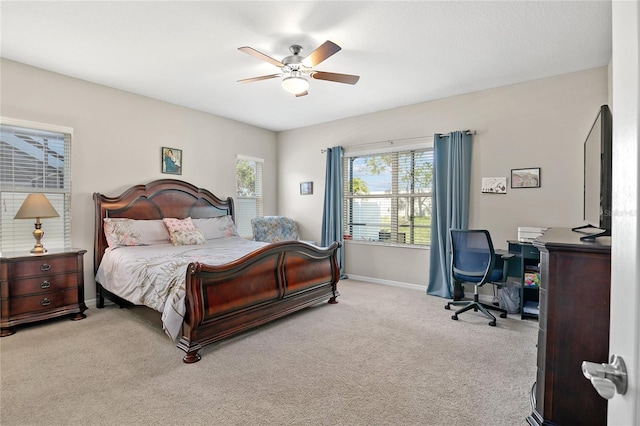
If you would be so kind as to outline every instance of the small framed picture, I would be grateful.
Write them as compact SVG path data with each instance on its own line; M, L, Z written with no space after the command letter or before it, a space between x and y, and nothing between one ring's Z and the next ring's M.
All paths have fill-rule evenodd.
M166 147L162 147L161 156L161 169L162 173L169 174L182 175L182 150L180 149Z
M507 193L507 177L488 177L486 178L482 178L482 193L505 194Z
M309 195L313 194L313 182L309 181L311 182L301 182L300 185L300 194L303 195Z
M540 168L527 168L523 169L511 169L511 188L537 188L541 186L540 177Z

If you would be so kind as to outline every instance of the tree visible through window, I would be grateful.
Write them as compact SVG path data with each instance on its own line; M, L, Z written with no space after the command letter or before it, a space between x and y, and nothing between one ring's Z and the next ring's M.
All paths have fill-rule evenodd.
M236 164L237 197L236 224L239 234L246 237L252 237L251 219L262 216L263 203L262 194L262 178L263 160L246 157L242 156L238 156Z
M430 241L431 211L433 166L433 149L419 149L378 154L344 157L344 235L350 235L353 240L370 241L399 244L428 245Z

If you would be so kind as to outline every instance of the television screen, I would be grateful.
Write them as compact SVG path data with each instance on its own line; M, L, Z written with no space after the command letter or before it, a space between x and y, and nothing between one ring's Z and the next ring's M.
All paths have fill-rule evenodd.
M600 197L601 158L601 133L602 125L599 114L598 118L595 122L584 144L584 220L590 225L599 229L601 210Z
M596 228L602 231L582 237L582 240L594 239L599 236L611 236L612 181L612 122L611 113L607 105L603 105L600 110L584 144L584 220L588 225L573 229Z

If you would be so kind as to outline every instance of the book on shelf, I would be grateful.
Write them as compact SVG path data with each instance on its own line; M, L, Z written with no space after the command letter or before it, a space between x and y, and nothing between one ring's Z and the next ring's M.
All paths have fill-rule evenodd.
M534 301L525 301L524 305L523 306L523 313L526 314L539 315L539 303Z
M537 272L525 272L523 282L525 287L539 287L540 281L540 274Z
M540 269L539 265L525 265L525 271L528 272L539 272L540 270Z

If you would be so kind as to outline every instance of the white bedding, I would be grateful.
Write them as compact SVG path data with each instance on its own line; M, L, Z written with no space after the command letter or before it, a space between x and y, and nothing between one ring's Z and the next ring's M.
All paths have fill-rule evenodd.
M107 290L135 304L148 306L162 313L163 330L175 341L179 336L186 308L185 303L185 287L186 269L189 263L195 261L211 265L222 265L235 260L267 244L248 240L238 237L210 239L207 245L190 245L174 246L170 243L145 246L120 247L106 250L96 275L96 280Z

